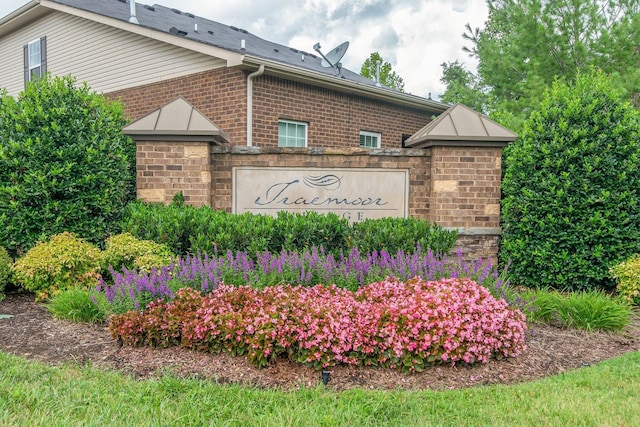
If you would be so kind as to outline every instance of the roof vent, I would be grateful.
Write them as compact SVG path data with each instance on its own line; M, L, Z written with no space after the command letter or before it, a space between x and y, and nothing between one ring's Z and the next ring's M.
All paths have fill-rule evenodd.
M239 31L239 30L238 28L234 26L230 26L231 29L235 31Z
M130 7L130 15L129 22L135 24L139 24L139 21L137 20L136 13L136 5L135 0L131 0L129 1Z
M182 12L180 10L173 8L170 10L177 14L182 14Z
M144 8L151 11L155 11L155 7L153 6L148 5L144 5Z
M187 16L191 18L195 18L195 15L191 13L185 13L185 16Z
M214 35L214 32L212 30L208 30L208 32L210 35Z
M169 30L170 33L176 35L182 36L186 36L188 34L186 31L180 30L175 27L171 27Z

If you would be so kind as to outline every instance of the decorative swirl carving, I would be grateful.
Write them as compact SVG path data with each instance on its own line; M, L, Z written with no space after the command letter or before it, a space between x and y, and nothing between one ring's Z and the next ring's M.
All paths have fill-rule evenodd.
M331 174L320 176L307 176L303 177L303 180L306 185L311 188L318 187L325 187L329 189L334 190L340 187L341 177Z

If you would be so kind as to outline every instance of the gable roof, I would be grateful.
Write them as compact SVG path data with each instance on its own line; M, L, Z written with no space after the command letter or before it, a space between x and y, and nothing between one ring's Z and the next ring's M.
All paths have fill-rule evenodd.
M179 97L154 111L124 127L122 132L137 139L143 138L150 140L165 139L170 136L172 140L188 138L189 141L212 141L219 144L228 143L229 138L222 130L182 97Z
M153 38L226 59L228 66L241 66L255 70L261 65L265 65L267 74L338 90L430 111L437 114L447 109L447 105L433 100L393 90L389 88L376 86L376 82L344 68L338 73L334 68L321 66L322 58L314 53L299 50L265 40L243 29L223 24L179 10L159 5L151 6L136 2L136 13L138 24L129 23L130 13L129 0L34 0L1 20L0 18L0 35L14 27L25 24L55 10L79 16Z
M504 145L517 139L517 134L502 126L484 115L479 113L460 103L454 105L405 141L405 145L414 148L424 148L445 141L452 145L466 145L471 142L475 145L479 142L497 143L494 145Z

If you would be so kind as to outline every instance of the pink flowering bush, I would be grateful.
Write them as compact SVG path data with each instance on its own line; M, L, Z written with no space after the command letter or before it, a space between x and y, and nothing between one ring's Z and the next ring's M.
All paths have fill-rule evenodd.
M133 346L148 345L159 347L169 347L181 344L183 326L195 315L196 311L201 305L203 298L196 290L189 288L183 288L177 292L174 299L168 303L161 299L149 303L143 313L133 310L117 316L111 316L110 320L109 329L112 337L125 344Z
M342 364L391 367L416 372L433 364L462 362L466 363L485 362L492 357L514 357L525 349L526 318L519 310L509 308L505 301L495 299L488 290L469 279L444 279L431 282L416 278L403 282L390 279L368 285L354 292L333 286L274 286L259 290L244 286L221 285L205 297L193 290L181 289L172 302L157 301L148 305L142 313L130 312L112 318L110 329L113 337L129 345L146 345L164 346L181 344L186 347L213 352L225 351L235 355L246 355L253 364L261 367L280 356L319 368Z

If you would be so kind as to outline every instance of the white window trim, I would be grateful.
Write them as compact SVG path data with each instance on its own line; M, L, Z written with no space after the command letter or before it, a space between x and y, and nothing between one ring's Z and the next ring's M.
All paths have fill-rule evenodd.
M375 147L371 147L364 145L360 145L360 147L364 148L368 148L377 149L381 148L381 133L376 132L364 131L360 131L359 136L372 137L376 138L377 144Z
M29 76L29 81L33 81L32 77L33 75L32 70L39 69L40 76L42 76L42 46L40 37L28 43L28 58L29 64L28 68ZM36 64L31 62L32 58L31 52L32 50L32 46L34 46L37 44L39 51L39 62Z
M278 119L278 145L279 147L302 148L306 148L308 145L308 123L290 120L282 119ZM300 146L296 145L295 146L287 145L283 145L285 146L280 145L280 136L279 127L281 123L290 124L298 126L304 126L304 146Z
M33 75L36 70L40 78L44 76L47 72L47 36L42 37L31 41L23 45L23 61L24 83L26 88L27 83L34 80ZM32 63L31 52L36 44L39 48L40 52L39 59L39 63Z

